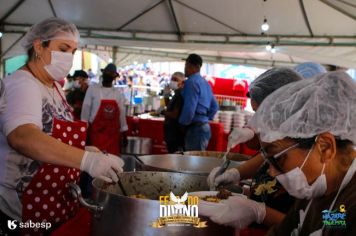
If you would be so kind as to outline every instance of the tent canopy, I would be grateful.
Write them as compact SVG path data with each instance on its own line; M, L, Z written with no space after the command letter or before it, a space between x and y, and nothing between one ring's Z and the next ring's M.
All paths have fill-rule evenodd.
M280 66L289 66L306 61L311 61L356 69L356 3L352 0L223 0L108 0L18 0L12 1L0 0L0 30L3 34L1 41L1 58L6 58L23 53L19 42L31 25L49 17L55 16L63 18L76 24L81 32L81 47L88 51L113 58L118 65L126 65L136 61L140 62L153 61L174 61L194 52L202 55L204 60L208 62L256 65L261 67ZM261 34L261 25L265 18L271 28L265 34ZM267 44L274 45L276 53L265 50Z

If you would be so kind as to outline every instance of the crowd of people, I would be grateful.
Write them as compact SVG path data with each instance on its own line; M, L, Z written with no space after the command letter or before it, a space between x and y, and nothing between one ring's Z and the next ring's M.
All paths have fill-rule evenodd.
M293 68L273 68L260 75L249 87L248 96L256 113L246 127L235 129L229 136L228 150L241 143L246 143L259 151L257 155L236 168L232 168L219 175L220 167L213 168L207 180L212 189L227 183L237 183L244 179L254 179L249 197L233 196L214 205L200 201L198 214L207 216L216 223L243 229L254 224L269 230L267 235L356 235L355 217L356 153L354 146L356 142L356 83L344 71L328 72L320 64L306 63ZM23 46L28 54L27 64L0 82L0 230L4 233L21 233L19 228L15 231L10 231L6 224L9 220L42 222L49 221L54 229L75 218L80 210L78 202L68 198L69 192L68 183L79 182L80 171L87 173L83 185L85 189L91 176L107 182L118 182L118 176L123 170L124 161L119 157L121 144L126 138L127 127L123 93L113 85L135 83L153 86L151 81L139 76L132 77L130 72L119 71L112 62L102 69L102 75L98 83L89 85L89 79L94 77L92 73L79 70L74 72L72 81L62 90L58 82L64 78L72 67L73 55L78 47L79 33L75 25L58 18L49 18L33 26L24 37ZM162 112L165 117L164 133L169 152L206 149L211 136L209 123L218 110L218 105L210 86L200 73L203 62L202 56L190 53L185 60L185 71L173 73L172 78L164 81L175 94L167 103L167 109ZM322 214L337 211L346 214L344 224L334 228L326 224Z

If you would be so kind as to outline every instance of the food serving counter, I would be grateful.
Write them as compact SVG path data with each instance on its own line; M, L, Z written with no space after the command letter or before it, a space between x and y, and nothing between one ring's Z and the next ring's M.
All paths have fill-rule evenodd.
M143 137L152 139L152 154L164 154L168 153L164 139L164 117L154 117L147 115L138 117L136 116L127 116L128 132L128 136L132 136ZM218 151L222 152L226 151L228 137L228 133L224 133L224 127L222 123L210 121L209 123L211 128L211 138L208 145L207 150L210 151ZM250 156L256 153L254 150L250 150L247 146L243 144L244 145L238 145L230 152L245 154Z

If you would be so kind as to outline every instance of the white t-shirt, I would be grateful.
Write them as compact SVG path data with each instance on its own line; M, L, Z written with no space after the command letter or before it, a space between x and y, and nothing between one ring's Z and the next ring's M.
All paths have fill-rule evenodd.
M44 85L30 73L22 70L19 70L4 79L5 89L7 105L4 112L0 116L0 210L9 216L20 221L22 217L22 193L28 185L39 168L41 163L25 156L19 153L10 147L7 142L7 135L19 126L26 124L33 124L37 126L44 132L50 135L52 132L52 122L54 115L59 119L72 120L72 115L55 88L50 88ZM60 88L60 85L56 83L58 89L64 98L63 92Z
M123 132L128 130L127 122L126 121L125 100L124 94L122 93L120 89L113 87L108 88L100 85L90 85L86 93L85 98L83 102L81 116L81 120L88 121L91 123L93 122L98 111L102 99L110 99L115 100L118 104L120 111L120 131Z

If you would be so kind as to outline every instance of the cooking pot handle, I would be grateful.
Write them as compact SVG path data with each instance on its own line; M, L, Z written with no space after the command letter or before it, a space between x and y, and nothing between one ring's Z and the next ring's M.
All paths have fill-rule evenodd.
M82 196L81 190L79 186L77 184L73 183L69 183L69 188L71 193L74 198L78 199L81 205L87 208L91 211L94 212L94 217L99 217L101 212L103 211L103 206L91 204L87 203Z

